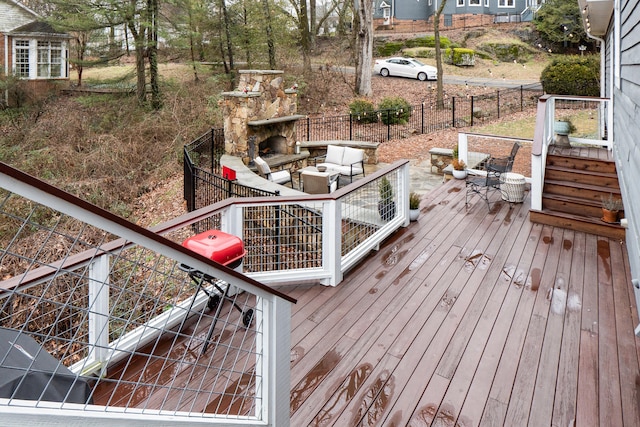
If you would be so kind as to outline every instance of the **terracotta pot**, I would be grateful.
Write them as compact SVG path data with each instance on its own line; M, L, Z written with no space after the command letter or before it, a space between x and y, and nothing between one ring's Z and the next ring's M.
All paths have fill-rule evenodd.
M604 208L602 209L603 215L602 220L607 223L617 223L618 221L618 217L619 211L615 210L609 210Z

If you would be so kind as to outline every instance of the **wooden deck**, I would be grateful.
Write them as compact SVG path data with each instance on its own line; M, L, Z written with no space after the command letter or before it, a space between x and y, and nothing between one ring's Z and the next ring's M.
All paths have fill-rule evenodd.
M299 287L287 291L299 301L293 308L291 426L382 426L597 426L640 426L638 403L639 346L632 330L639 322L629 275L626 250L623 242L529 223L527 199L524 204L495 203L490 212L478 197L465 209L463 181L450 181L423 199L421 217L345 277L337 288Z
M344 281L335 288L318 285L291 286L279 289L299 300L292 308L291 393L291 426L614 426L640 426L639 395L639 346L632 330L639 322L629 274L626 248L623 242L529 222L529 203L508 205L495 193L491 210L476 196L466 208L464 181L451 180L423 198L421 218L389 239L382 248L345 276ZM150 368L131 364L131 375L116 366L110 373L124 380L124 385L110 383L96 393L97 403L127 399L151 407L148 393L136 386L135 376ZM198 395L174 404L177 409L187 406L214 408L237 405L231 413L248 413L228 396L233 390L250 388L252 371L236 378L225 394L227 403L200 401ZM190 370L185 376L201 380L201 373L209 362L204 361L170 369ZM170 387L165 387L155 400L168 398ZM176 347L157 345L155 350L177 351ZM208 330L205 325L192 334L201 337ZM161 355L156 355L159 368L167 370Z

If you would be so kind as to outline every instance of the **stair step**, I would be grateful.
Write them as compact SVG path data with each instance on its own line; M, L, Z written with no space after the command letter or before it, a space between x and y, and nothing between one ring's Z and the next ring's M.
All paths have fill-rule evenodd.
M616 197L621 197L621 192L619 188L612 188L596 185L585 184L568 181L564 181L550 180L545 178L544 189L543 188L544 193L552 194L571 197L580 198L594 202L600 202L602 197L606 197L610 194L612 194Z
M619 189L619 185L618 178L616 173L595 172L588 170L581 170L558 166L552 165L547 165L545 172L546 179L556 181L566 181L615 189Z
M572 169L583 171L597 172L615 174L616 170L615 162L612 160L575 157L575 156L559 154L548 154L546 165Z
M541 211L537 210L530 210L530 220L535 223L549 225L606 237L623 240L625 239L625 229L618 224L609 224L604 222L599 218L574 215L562 212L545 209Z
M579 197L574 197L547 193L543 193L542 198L542 202L543 210L549 210L562 212L575 215L583 215L598 218L602 212L601 201L597 201L586 199Z

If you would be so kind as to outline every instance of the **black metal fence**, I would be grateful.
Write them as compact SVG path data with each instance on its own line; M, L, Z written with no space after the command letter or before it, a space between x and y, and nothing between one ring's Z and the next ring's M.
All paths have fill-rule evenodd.
M394 120L385 120L390 115L399 114L398 110L379 110L368 116L349 114L338 116L305 118L297 122L297 135L300 140L314 141L319 140L361 140L379 142L402 138L415 134L424 134L452 127L461 127L472 126L496 119L515 112L523 111L528 108L535 108L538 99L544 92L535 85L530 85L496 91L482 95L452 97L444 100L444 108L436 108L436 101L430 100L410 107L411 111L406 123L394 124Z
M309 117L296 121L297 138L302 141L341 140L353 140L379 142L404 138L417 134L427 134L443 129L479 125L514 113L536 108L538 99L543 93L538 84L500 90L482 95L452 97L444 100L444 108L436 108L435 101L431 100L410 107L410 114L404 123L398 123L388 117L402 113L396 110L380 110L367 117L355 114L350 114L335 116ZM228 197L239 196L269 196L278 194L244 186L222 178L219 160L224 151L224 129L213 129L184 147L184 194L188 210L191 211Z
M220 165L220 158L224 151L224 137L222 129L213 129L185 146L183 152L184 158L183 162L184 172L184 198L189 212L230 197L278 196L279 192L272 192L249 187L227 179L221 176Z

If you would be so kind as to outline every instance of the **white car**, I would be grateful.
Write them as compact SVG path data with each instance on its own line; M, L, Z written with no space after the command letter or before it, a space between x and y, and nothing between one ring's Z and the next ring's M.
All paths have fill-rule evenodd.
M374 72L379 73L382 77L393 76L416 78L421 81L430 80L437 80L437 69L435 67L421 63L419 60L411 58L395 57L389 59L379 60L375 60L374 68Z

